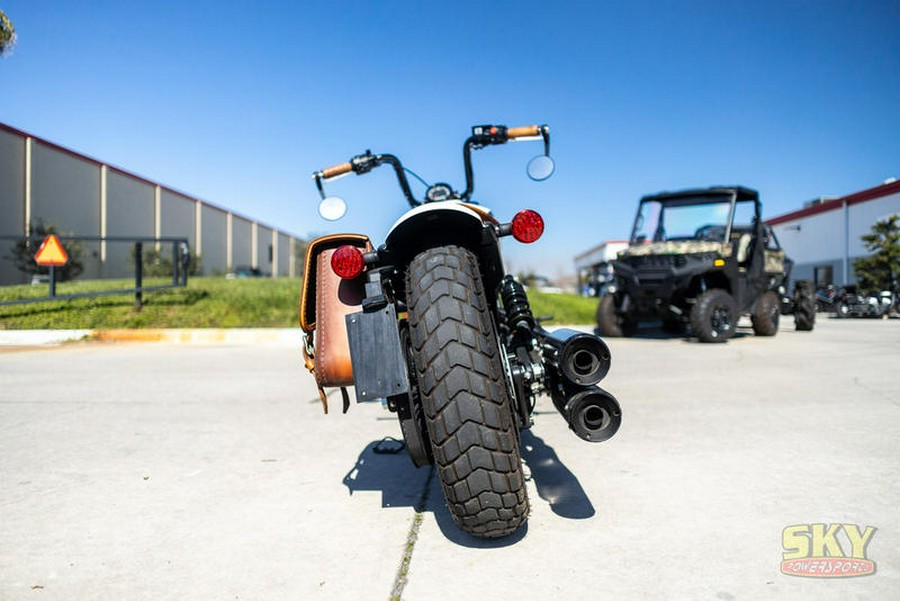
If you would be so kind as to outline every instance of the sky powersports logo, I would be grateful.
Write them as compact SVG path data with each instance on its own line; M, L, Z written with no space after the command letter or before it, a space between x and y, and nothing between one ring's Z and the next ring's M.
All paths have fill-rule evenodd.
M819 578L837 578L863 576L874 574L876 570L876 564L866 556L866 549L876 531L875 527L867 526L863 529L854 524L836 524L814 523L788 526L784 528L782 536L783 558L781 565L781 572L786 575Z

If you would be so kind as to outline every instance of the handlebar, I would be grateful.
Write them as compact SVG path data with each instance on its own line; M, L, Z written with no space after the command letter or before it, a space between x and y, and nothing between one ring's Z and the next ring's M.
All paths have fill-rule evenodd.
M348 173L353 170L350 162L345 162L321 170L319 173L321 178L327 179Z
M489 145L503 144L516 138L542 137L544 141L545 154L549 156L549 127L545 125L533 125L508 128L501 125L485 125L472 127L472 134L465 142L463 150L466 181L466 191L458 197L468 201L474 189L474 179L471 163L471 151ZM369 150L365 153L354 157L350 161L331 166L314 173L313 177L320 193L324 199L323 181L352 172L360 175L387 162L393 166L402 190L410 205L414 207L420 204L412 195L404 169L399 159L389 154L373 155Z
M507 129L507 137L511 139L522 137L535 137L541 135L541 127L536 125L526 126L510 128Z
M540 135L544 140L545 154L549 156L549 136L550 128L546 125L536 125L510 128L503 126L484 125L472 127L472 135L466 141L464 145L464 164L466 179L466 191L460 196L464 200L468 200L474 189L474 176L471 163L471 150L478 149L490 144L505 144L508 140L523 137L532 137Z

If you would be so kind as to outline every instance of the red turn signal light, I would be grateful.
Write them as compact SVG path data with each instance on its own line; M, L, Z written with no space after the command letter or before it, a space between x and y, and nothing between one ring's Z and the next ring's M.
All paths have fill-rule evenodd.
M513 237L518 241L526 244L534 242L540 238L544 230L544 222L542 217L535 211L529 209L525 209L518 212L511 221L511 228Z
M355 279L363 272L365 265L363 254L359 248L349 245L343 245L336 249L332 255L331 260L331 266L334 273L343 279L348 280Z

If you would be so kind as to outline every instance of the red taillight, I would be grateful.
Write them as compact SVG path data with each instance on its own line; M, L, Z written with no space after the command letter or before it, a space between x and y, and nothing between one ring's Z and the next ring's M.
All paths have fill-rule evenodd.
M544 222L541 216L533 210L526 209L517 213L512 220L511 227L513 237L518 241L524 243L530 243L534 242L540 238L544 229Z
M335 250L331 258L331 266L334 273L343 279L348 280L356 278L363 272L365 264L363 254L359 248L348 245L343 245Z

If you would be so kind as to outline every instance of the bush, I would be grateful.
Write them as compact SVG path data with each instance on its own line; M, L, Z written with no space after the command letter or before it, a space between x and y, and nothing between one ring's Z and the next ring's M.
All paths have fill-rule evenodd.
M142 273L144 277L171 277L173 274L173 269L171 256L171 252L167 253L151 247L145 248L142 252ZM199 276L203 274L202 257L199 253L191 256L188 266L188 276ZM135 252L132 247L132 260L134 257Z
M81 260L84 254L84 247L80 241L65 241L65 236L61 234L56 226L52 224L46 224L42 221L38 221L37 225L32 225L29 235L35 240L23 239L16 243L10 250L11 254L3 258L11 259L18 270L30 277L49 274L49 267L38 265L35 261L35 256L45 238L51 234L59 236L63 248L68 256L68 262L63 266L54 268L56 280L62 282L74 279L83 272L84 268Z

